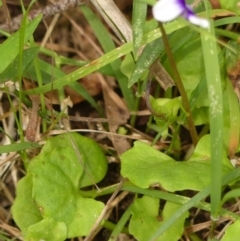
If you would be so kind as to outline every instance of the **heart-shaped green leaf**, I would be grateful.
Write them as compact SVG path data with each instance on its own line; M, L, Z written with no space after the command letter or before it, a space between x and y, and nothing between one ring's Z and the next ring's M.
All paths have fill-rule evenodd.
M14 219L23 232L24 235L32 241L44 239L51 233L44 232L42 234L36 230L44 230L48 224L54 229L59 229L60 236L52 239L48 238L45 240L62 240L79 236L84 236L89 233L94 223L102 211L104 204L89 198L83 198L78 191L82 187L93 184L101 180L105 175L107 168L107 163L106 158L98 145L92 140L75 133L67 133L52 138L47 141L40 154L31 161L28 168L28 173L19 183L17 190L17 197L12 209ZM64 237L65 233L65 225L66 227L66 237Z
M139 141L135 142L133 148L126 152L121 157L121 172L122 176L127 178L134 184L142 188L148 188L149 186L158 184L167 190L172 192L187 189L200 191L210 183L210 155L208 149L206 147L210 145L208 136L201 139L191 159L187 161L176 161L165 154L156 150L152 147ZM229 172L232 168L225 155L223 158L223 175Z

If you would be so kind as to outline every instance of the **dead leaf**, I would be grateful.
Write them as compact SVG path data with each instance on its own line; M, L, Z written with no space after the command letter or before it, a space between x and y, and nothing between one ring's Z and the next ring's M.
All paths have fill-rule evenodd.
M79 82L87 91L91 96L95 96L101 92L101 84L100 84L98 79L96 73L93 73L81 79ZM63 89L65 89L65 92L66 96L70 96L71 99L74 105L81 102L84 101L84 98L71 88L67 86Z
M105 108L108 120L117 120L118 122L119 123L109 121L109 129L111 133L117 133L118 127L122 124L126 124L126 123L130 116L130 114L124 102L123 101L113 90L106 82L101 74L98 74L99 80L102 86L102 89L104 98ZM127 150L131 147L129 142L126 140L128 139L121 136L117 136L113 135L115 136L111 136L111 139L114 147L119 155L126 151Z

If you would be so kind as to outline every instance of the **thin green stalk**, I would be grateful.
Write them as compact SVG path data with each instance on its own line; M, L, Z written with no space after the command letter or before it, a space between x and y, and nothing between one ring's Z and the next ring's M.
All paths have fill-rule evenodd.
M18 71L19 95L18 94L19 106L19 131L18 129L21 142L24 142L24 136L22 126L23 126L22 119L22 107L21 109L22 104L22 100L23 96L22 91L23 91L22 86L22 73L23 57L23 53L24 41L26 24L27 18L26 20L26 15L24 15L23 20L22 19L19 35L19 58L18 65L19 63Z
M153 116L152 114L149 118L145 132L146 133L148 133L150 131L149 124L150 126L153 120ZM157 85L154 95L155 97L158 96L159 96L160 89L160 85ZM145 92L147 93L145 94L151 94L146 92L150 92L150 90L149 90Z
M176 85L179 91L182 98L184 108L188 114L187 118L188 126L192 141L195 147L197 145L198 139L197 133L192 116L191 110L187 96L186 92L183 85L180 75L178 71L176 63L172 54L171 50L167 37L166 33L162 24L163 23L159 23L159 25L162 35L163 41L166 51L170 64L172 68Z
M21 142L23 143L24 141L24 135L22 127L23 127L22 114L22 101L23 97L22 78L22 73L23 57L23 53L24 43L25 33L27 21L27 13L25 13L21 23L21 25L19 33L19 49L18 68L18 74L19 92L18 99L19 107L18 112L19 110L19 126L18 133L20 137ZM24 164L25 168L27 167L28 163L28 159L26 151L25 150L20 153L20 154Z
M107 220L104 220L102 224L103 227L109 230L115 231L114 230L116 226L117 225ZM125 227L124 227L120 230L122 234L123 233L129 234L129 232L127 228ZM122 216L126 213L124 211L124 214Z

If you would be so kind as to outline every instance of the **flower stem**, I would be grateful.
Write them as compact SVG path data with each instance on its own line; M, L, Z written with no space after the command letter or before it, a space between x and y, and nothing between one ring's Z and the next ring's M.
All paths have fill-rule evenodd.
M183 106L186 111L188 114L187 118L188 126L192 141L195 147L197 145L198 139L196 128L195 128L192 116L191 110L187 96L186 92L183 85L180 75L178 71L177 66L172 53L171 50L164 28L162 24L163 23L159 23L159 27L162 34L163 41L166 51L170 64L172 68L175 81L175 83L179 91L182 98Z

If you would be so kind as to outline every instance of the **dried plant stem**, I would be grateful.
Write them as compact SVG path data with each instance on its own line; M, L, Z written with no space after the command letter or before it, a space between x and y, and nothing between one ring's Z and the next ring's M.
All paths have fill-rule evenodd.
M161 31L164 45L165 47L168 58L173 71L175 82L178 89L182 98L183 106L185 110L188 114L187 118L188 126L192 141L195 147L197 145L198 139L197 133L194 124L192 116L191 109L189 104L187 95L185 90L179 73L177 67L176 63L172 54L170 46L163 26L162 23L159 23L159 27Z
M62 0L49 5L48 5L42 9L37 9L30 11L28 15L28 19L31 21L32 20L41 14L43 15L42 20L46 19L47 17L52 16L58 13L60 13L67 10L71 8L77 7L77 6L85 4L86 3L82 0ZM21 24L21 21L23 16L22 14L18 16L12 19L13 20L9 23L7 23L7 22L1 25L0 24L0 29L6 31L15 31L19 29Z
M111 204L117 195L120 191L123 185L125 180L123 180L125 179L121 180L116 189L108 201L104 208L102 212L96 221L89 234L84 240L84 241L88 241L92 240L92 236L97 228L98 228L100 224L108 210L111 206Z

